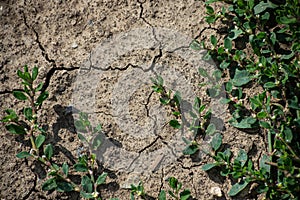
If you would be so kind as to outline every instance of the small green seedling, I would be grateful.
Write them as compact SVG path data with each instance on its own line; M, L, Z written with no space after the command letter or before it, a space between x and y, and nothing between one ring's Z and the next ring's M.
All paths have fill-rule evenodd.
M182 183L178 181L175 177L170 177L168 180L169 185L171 189L171 190L168 191L168 193L173 199L178 200L187 200L191 198L191 192L187 189L182 190ZM159 195L158 199L161 200L166 200L166 192L163 190L162 190Z
M136 198L133 196L137 195L137 196L142 198L144 199L146 198L146 194L144 190L144 187L142 182L138 182L140 183L136 186L132 184L131 186L130 197L131 200L133 200Z
M180 129L182 126L180 122L178 120L181 116L181 111L180 107L181 101L181 96L179 92L178 91L174 92L172 90L168 90L168 92L164 85L164 81L162 77L160 76L155 77L157 78L151 78L152 83L153 83L152 87L153 91L159 94L160 94L160 101L163 105L167 105L171 107L172 109L172 115L176 118L171 120L170 119L169 125L176 129Z

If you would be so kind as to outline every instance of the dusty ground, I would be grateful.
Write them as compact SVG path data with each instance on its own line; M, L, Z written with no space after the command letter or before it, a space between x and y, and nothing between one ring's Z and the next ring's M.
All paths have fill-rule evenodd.
M67 1L62 0L48 1L2 1L0 3L1 40L0 45L1 52L0 59L0 91L1 119L6 108L13 108L20 112L24 104L13 99L12 90L21 89L16 73L17 69L22 69L23 65L39 66L40 72L39 79L45 82L45 88L50 94L49 98L43 105L39 120L46 128L57 155L57 160L67 160L70 164L78 157L77 151L81 144L76 135L73 123L73 116L65 112L69 105L92 113L95 120L101 123L106 137L118 141L119 147L111 143L113 150L107 151L108 155L103 155L103 165L110 174L101 192L103 199L118 197L125 200L129 198L129 191L125 189L126 185L142 179L146 192L156 198L161 189L168 189L166 179L171 176L177 177L183 184L184 188L190 188L194 199L218 199L210 193L211 187L220 187L223 193L222 199L229 199L227 193L232 181L219 176L215 171L208 174L201 170L201 165L208 162L208 158L204 157L194 162L180 153L182 148L181 135L166 124L170 118L170 111L159 104L158 96L152 92L149 77L156 73L168 78L173 76L175 83L181 83L174 87L172 80L165 79L167 86L186 93L187 98L191 93L202 97L205 101L209 102L206 93L196 85L205 80L197 74L197 62L201 62L201 52L195 57L187 57L189 39L209 37L210 31L200 32L207 26L204 22L205 9L202 1L182 1L178 0L166 1L79 1L75 0ZM20 143L21 138L9 135L1 124L0 153L1 157L0 194L1 199L80 199L76 193L66 194L41 191L41 185L46 173L41 171L30 162L16 159L14 154L27 148L25 143ZM240 148L244 148L251 153L253 157L258 157L265 147L259 134L248 134L229 127L226 122L230 117L228 112L222 112L222 129L225 143L231 146L235 153ZM126 33L140 33L132 30L144 30L143 34L133 36L131 44L120 42ZM90 92L92 100L81 101L76 98L85 91ZM255 199L256 197L245 192L236 199ZM118 52L101 52L106 46L102 44L106 44ZM80 78L89 82L80 89L82 83ZM178 39L178 35L187 38L185 42ZM102 73L92 77L91 71ZM160 165L156 164L162 158L166 158ZM149 43L142 36L149 36ZM168 66L167 70L161 66ZM189 134L185 129L184 134ZM175 157L171 152L175 152Z

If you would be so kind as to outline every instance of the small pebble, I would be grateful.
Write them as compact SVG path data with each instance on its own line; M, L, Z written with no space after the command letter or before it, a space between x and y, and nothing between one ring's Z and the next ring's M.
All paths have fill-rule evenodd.
M78 46L76 42L74 42L71 47L74 49L76 49Z
M221 187L212 187L210 190L210 194L214 195L212 196L222 197L222 192L220 188Z

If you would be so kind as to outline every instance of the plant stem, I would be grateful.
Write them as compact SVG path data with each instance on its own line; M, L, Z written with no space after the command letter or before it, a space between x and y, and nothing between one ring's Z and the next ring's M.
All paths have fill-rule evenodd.
M30 133L30 139L32 147L38 157L39 154L39 150L36 146L33 135ZM32 132L31 130L30 132Z

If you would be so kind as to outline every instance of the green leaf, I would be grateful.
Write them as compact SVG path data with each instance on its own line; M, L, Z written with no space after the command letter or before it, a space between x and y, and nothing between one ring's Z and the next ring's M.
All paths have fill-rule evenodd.
M220 68L223 69L227 69L230 64L231 64L230 61L226 60L223 60L220 65Z
M171 126L176 129L180 129L181 128L181 124L176 120L170 120L170 123L169 121L170 126Z
M42 144L43 144L45 140L45 136L41 134L40 134L36 137L35 141L36 147L39 148L40 148Z
M193 40L190 45L190 48L197 51L201 50L201 45L197 40Z
M101 131L102 129L102 128L101 124L99 124L95 127L95 131L94 129L95 133L96 133Z
M168 105L166 104L170 103L170 99L167 97L163 97L159 99L160 101L163 105Z
M229 38L225 38L224 43L225 50L226 49L228 49L228 51L231 51L232 47L232 42Z
M81 191L80 190L80 194L83 198L88 199L94 199L94 197L92 193L88 193Z
M216 133L213 137L211 142L211 146L215 152L216 151L220 148L220 147L222 144L222 135L220 133Z
M216 129L216 126L212 123L210 124L209 124L205 132L206 132L207 135L213 135L211 134L215 133Z
M35 87L35 92L37 92L41 90L43 86L43 82L41 82L41 84L40 82L36 88Z
M270 129L271 127L270 123L265 121L259 121L260 126L267 129Z
M132 192L130 192L130 200L135 200L134 195L134 193Z
M92 147L95 151L102 143L102 135L101 134L97 134L97 135L93 140L92 145Z
M161 190L158 197L158 200L166 200L166 192L163 190Z
M225 88L228 93L231 93L233 88L233 85L231 81L229 81L228 83L227 81Z
M176 91L173 97L173 99L176 103L177 107L178 105L179 107L182 100L181 95L179 91Z
M38 73L38 68L35 66L32 71L32 78L33 82L37 77Z
M206 105L201 105L198 111L198 113L199 113L203 112L206 107Z
M270 162L270 157L264 154L259 161L259 167L260 169L264 169L266 172L270 173L271 168L270 165L266 164L266 162Z
M86 175L82 177L81 184L84 192L91 193L93 192L93 185L91 179L87 176Z
M5 127L7 130L8 131L13 134L18 134L23 135L21 134L26 134L26 132L24 128L24 127L13 124L8 124L10 125L6 125Z
M170 187L175 190L177 189L178 181L175 177L170 177L168 180Z
M218 0L208 0L204 2L206 3L204 4L209 4L220 1Z
M240 149L240 150L236 158L234 159L240 162L241 163L241 167L243 167L247 161L248 160L248 156L244 149Z
M290 24L297 23L297 18L293 17L290 18L286 16L281 16L279 19L280 22L284 24Z
M257 118L259 119L263 119L267 117L268 116L267 112L263 111L262 111L258 113L257 114Z
M87 168L86 164L82 163L77 163L74 165L74 169L78 172L87 172L88 170L88 166Z
M231 121L230 120L231 125L232 125L237 128L246 129L253 128L253 126L257 121L255 118L251 117L246 117L248 118L243 119L239 122L235 120Z
M23 92L19 91L13 91L13 96L19 100L27 100L27 97Z
M14 110L10 109L8 109L4 111L9 115L4 116L1 120L1 122L17 121L18 121L18 117Z
M269 82L265 83L263 87L267 89L270 89L276 87L276 84L273 82Z
M169 190L168 192L170 196L171 195L173 198L177 199L178 198L173 192Z
M291 129L287 127L285 127L284 132L284 140L288 143L290 143L291 142L293 138L293 134Z
M62 181L58 181L60 182L57 182L57 185L56 190L59 192L69 192L74 190L74 187L70 183Z
M27 120L29 120L29 121L33 119L33 113L32 108L28 107L26 108L24 108L24 114Z
M216 47L217 43L217 37L216 39L215 35L211 35L211 38L210 39L213 46Z
M203 77L207 77L205 78L209 77L209 76L206 70L200 67L198 69L199 74Z
M202 166L202 170L207 171L217 166L217 163L209 163L207 164L206 164Z
M222 79L222 73L223 75L222 71L218 70L215 70L213 73L213 75L215 79L215 81L220 81L221 77Z
M233 185L229 192L228 193L229 196L234 196L236 195L244 189L246 188L249 183L249 181L245 180L241 180L241 181Z
M186 200L190 198L191 196L191 192L189 190L185 189L184 191L180 193L180 200Z
M82 132L86 132L86 127L83 121L81 120L75 120L74 124L77 132ZM79 135L79 133L78 134L79 138L81 139Z
M231 100L226 98L221 98L219 102L222 104L227 104L231 102Z
M43 183L42 188L42 190L47 191L55 189L57 186L55 178L51 178L49 179Z
M62 166L62 170L65 175L68 176L69 168L68 164L65 162L64 162Z
M229 38L232 40L236 39L237 37L243 33L244 33L244 31L240 29L233 29L229 35Z
M250 82L251 80L250 75L249 77L249 72L246 70L240 70L236 69L234 77L232 80L233 85L238 87L241 86L242 86Z
M269 12L265 12L261 17L262 20L269 20L270 16Z
M108 174L104 172L105 173L103 173L97 178L96 183L97 185L101 185L101 184L105 183L106 178Z
M78 133L76 134L78 134L78 138L82 141L84 142L88 142L84 136L82 134ZM75 127L76 127L76 126L75 125Z
M17 158L26 158L32 156L31 154L25 151L24 151L22 152L21 152L17 154L16 155Z
M210 15L214 14L214 10L211 6L207 5L206 8L206 13Z
M300 110L300 107L298 103L298 99L297 96L293 96L292 98L288 100L288 106L291 108L298 110Z
M262 1L254 7L254 14L256 15L261 13L267 9L268 8L274 8L278 7L278 6L274 4L269 1L266 3L263 1Z
M53 148L52 144L50 144L46 145L46 147L44 149L44 153L48 160L50 160L53 155Z
M20 78L24 80L25 77L23 73L21 72L23 71L17 70L17 74Z
M48 98L49 94L47 91L43 91L45 92L42 92L39 96L36 101L36 104L37 106L42 104L44 100L46 100Z
M183 151L183 154L186 155L192 155L196 153L199 149L198 145L191 145L187 146Z

